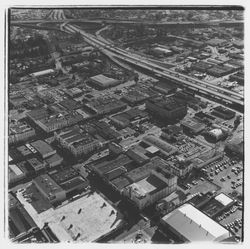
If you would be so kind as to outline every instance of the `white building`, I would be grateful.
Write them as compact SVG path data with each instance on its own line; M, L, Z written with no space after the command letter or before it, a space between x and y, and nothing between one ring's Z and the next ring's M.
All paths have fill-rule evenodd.
M229 231L206 215L200 211L190 204L185 204L166 215L162 219L162 224L168 229L175 234L181 239L185 242L204 241L209 241L220 242L230 237L231 235Z

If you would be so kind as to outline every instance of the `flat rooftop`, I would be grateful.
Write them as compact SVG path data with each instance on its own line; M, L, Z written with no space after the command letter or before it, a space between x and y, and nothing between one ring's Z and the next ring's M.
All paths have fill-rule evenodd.
M31 143L32 146L42 155L46 155L48 153L53 153L55 154L56 152L51 146L42 140L38 140L36 141Z
M35 210L30 203L26 202L26 201L20 192L17 192L17 197L24 207L34 220L37 224L39 228L43 227L45 222L48 222L48 224L51 229L61 242L65 241L73 241L78 234L77 241L86 242L90 242L95 241L102 236L112 231L118 227L122 224L122 216L104 199L97 193L89 194L56 209L50 209L39 214ZM105 207L102 207L103 203L107 203ZM66 217L62 220L63 215ZM69 230L70 224L72 226ZM79 213L80 208L81 212Z

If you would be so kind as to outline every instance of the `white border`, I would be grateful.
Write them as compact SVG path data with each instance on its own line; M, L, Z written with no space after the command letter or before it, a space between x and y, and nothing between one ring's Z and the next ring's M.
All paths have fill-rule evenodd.
M0 60L2 71L1 69L0 94L1 94L0 99L0 147L2 150L1 157L1 169L2 171L0 189L1 204L0 237L0 243L3 248L26 247L51 247L60 248L65 247L90 248L109 247L116 248L117 246L125 248L125 247L134 248L152 248L175 247L193 248L198 246L198 248L206 246L220 248L238 246L249 248L250 235L249 226L249 198L248 189L250 189L248 177L250 177L250 171L248 163L249 161L249 157L247 152L247 148L250 148L249 137L249 115L248 117L249 109L249 98L247 98L249 91L249 86L250 82L248 81L250 72L248 64L249 58L249 47L250 42L249 35L250 25L248 0L229 0L225 1L219 0L198 0L200 1L188 0L183 1L177 0L170 0L166 1L162 0L155 0L152 2L144 0L123 1L119 0L84 0L86 1L78 0L71 1L67 0L55 0L51 1L45 0L36 2L27 0L26 1L20 0L2 0L0 4L0 11L1 23L0 27L1 41ZM126 244L128 245L118 244L113 245L107 244L71 244L45 244L41 245L35 244L11 244L7 238L7 236L4 237L4 204L7 209L7 192L4 199L4 187L3 183L4 177L3 173L4 161L4 143L7 147L7 140L4 140L4 114L7 114L6 106L4 106L4 101L7 94L4 90L4 84L6 84L4 76L5 65L4 60L5 49L4 45L5 39L4 35L5 33L5 11L7 14L7 8L12 7L45 7L58 7L56 6L69 7L79 6L81 7L94 5L99 6L112 5L116 6L123 5L152 5L152 4L161 6L164 5L242 5L245 9L245 78L245 141L245 215L244 220L245 224L244 231L244 243L241 245L217 244L203 243L204 242L181 245L138 245ZM7 134L7 127L5 124L5 134ZM9 155L5 155L7 160L8 156Z

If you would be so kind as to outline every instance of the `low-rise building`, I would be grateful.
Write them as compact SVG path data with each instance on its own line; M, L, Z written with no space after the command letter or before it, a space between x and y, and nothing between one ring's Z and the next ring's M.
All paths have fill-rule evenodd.
M36 158L35 157L33 158L27 160L27 161L32 168L36 173L42 171L44 168L45 170L45 164L46 163L42 162Z
M110 113L115 113L122 110L126 108L127 105L120 100L117 99L113 97L107 96L106 97L98 98L89 102L85 104L86 108L87 108L94 113L100 115L102 115Z
M183 118L187 113L187 107L185 104L181 103L171 96L166 98L160 97L154 98L147 100L146 105L147 110L148 110L154 115L166 120L170 121L174 121Z
M42 196L52 204L63 202L66 198L66 191L61 188L49 175L45 174L39 176L34 179L33 178L33 182L36 187Z
M83 155L86 155L95 151L101 148L102 144L97 140L92 137L88 134L81 131L79 127L74 127L72 128L67 128L63 130L58 133L55 133L55 139L59 142L62 147L66 149L70 152L76 157Z
M35 136L36 135L35 130L31 127L25 122L22 122L18 121L13 124L11 121L9 124L9 135L8 139L10 145L11 144L17 143L21 141L26 141L31 138Z
M114 86L119 84L120 82L119 80L108 77L102 74L98 74L100 75L97 75L90 77L90 81L97 86L103 89Z
M216 222L206 215L194 207L190 204L185 204L171 212L163 217L161 221L163 227L162 231L169 231L177 236L183 242L208 241L221 242L231 236L230 232L221 225Z
M152 170L149 176L138 181L124 188L123 194L128 197L128 199L134 203L137 208L141 210L148 206L152 205L157 201L175 191L177 186L177 177L173 175L169 172L159 167L154 170Z
M194 119L186 119L181 121L181 126L183 127L183 131L186 132L191 133L189 134L197 135L203 131L206 127L206 125Z
M56 154L56 150L54 149L48 144L44 141L42 140L38 140L36 141L31 143L31 146L34 147L37 152L38 152L42 159L45 159L55 154Z
M142 122L148 119L148 114L144 111L141 110L137 108L133 108L129 110L112 116L110 118L113 124L119 128L124 128L130 125L131 123L134 124L141 122Z

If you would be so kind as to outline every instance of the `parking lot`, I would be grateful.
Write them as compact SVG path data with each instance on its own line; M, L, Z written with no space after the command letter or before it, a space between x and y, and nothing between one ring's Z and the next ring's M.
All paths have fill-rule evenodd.
M242 175L243 167L242 162L238 162L234 160L232 160L226 157L225 157L220 160L210 164L204 168L205 177L211 182L212 182L220 187L225 194L228 194L235 190L239 192L240 193L242 193L242 181L243 173Z
M225 211L219 216L217 217L217 221L222 225L224 226L234 234L241 237L242 235L242 210L236 205L235 205L229 209L230 210Z
M211 192L220 190L220 187L213 183L202 177L200 178L191 178L179 185L182 189L186 191L192 195L198 193L206 193L210 191Z

